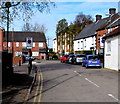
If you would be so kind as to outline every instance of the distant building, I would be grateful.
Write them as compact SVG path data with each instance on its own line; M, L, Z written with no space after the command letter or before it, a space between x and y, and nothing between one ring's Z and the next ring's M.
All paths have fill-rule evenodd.
M57 42L56 38L54 39L53 40L53 52L57 52Z
M38 58L42 59L46 59L46 39L45 34L38 32L28 32L14 31L15 32L10 31L9 33L8 44L8 50L9 52L13 52L14 58L14 62L17 63L19 59L19 55L20 56L24 54L28 55L29 54L29 50L27 49L26 38L28 37L32 37L33 41L33 46L31 50L32 50L32 56ZM7 50L7 42L6 31L4 34L2 47L4 48L1 50L4 50L2 51ZM0 44L1 46L1 42Z

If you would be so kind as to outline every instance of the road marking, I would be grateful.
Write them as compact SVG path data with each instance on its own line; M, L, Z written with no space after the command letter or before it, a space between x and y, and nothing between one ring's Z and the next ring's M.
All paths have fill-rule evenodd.
M101 87L99 86L87 78L84 79L88 81L97 87Z
M77 72L77 71L73 71L80 76L82 75Z
M40 70L41 81L40 92L38 100L38 103L40 104L42 95L43 83L43 76L41 71Z
M120 102L118 99L111 94L108 94L108 96L112 97L114 99L119 102Z
M35 95L34 102L36 102L36 100L39 88L40 82L40 76L39 74L38 81L39 81L36 91Z

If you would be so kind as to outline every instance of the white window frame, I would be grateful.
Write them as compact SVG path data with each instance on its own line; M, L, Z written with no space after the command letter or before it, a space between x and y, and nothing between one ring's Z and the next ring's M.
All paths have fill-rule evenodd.
M39 47L43 47L43 43L41 41L39 44Z
M27 46L26 42L22 42L22 47L26 47Z
M8 47L12 46L11 45L10 41L9 43L8 41Z
M36 44L34 43L36 42L33 42L33 46L34 48Z
M19 42L16 42L16 47L19 47Z
M107 52L110 53L111 51L111 40L108 40L107 43Z

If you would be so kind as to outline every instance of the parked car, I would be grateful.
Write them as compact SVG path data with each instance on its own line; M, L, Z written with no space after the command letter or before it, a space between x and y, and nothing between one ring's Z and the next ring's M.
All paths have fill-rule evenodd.
M83 54L75 54L72 61L74 61L71 63L78 64L82 64L83 60L83 58L86 56Z
M85 66L87 68L91 66L97 66L101 68L101 63L98 55L86 55L86 56L83 60L82 66Z
M73 63L73 60L74 54L71 54L67 57L66 62L67 63Z
M66 60L68 56L69 55L64 55L61 57L60 58L61 63L67 62L66 61Z

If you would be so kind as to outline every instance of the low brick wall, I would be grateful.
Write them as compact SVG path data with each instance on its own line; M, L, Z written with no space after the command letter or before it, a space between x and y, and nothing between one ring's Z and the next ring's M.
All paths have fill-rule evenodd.
M23 59L22 61L22 57L14 57L13 60L13 64L16 64L20 62L22 63Z

